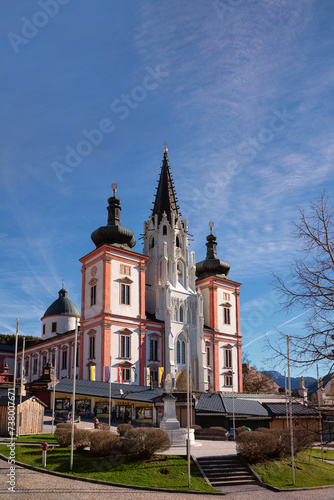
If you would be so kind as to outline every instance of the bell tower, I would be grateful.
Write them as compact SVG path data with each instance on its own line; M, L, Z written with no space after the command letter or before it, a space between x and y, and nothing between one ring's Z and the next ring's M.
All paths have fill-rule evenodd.
M180 373L186 368L185 349L187 339L185 326L189 326L189 333L191 368L191 374L194 386L201 390L205 390L205 380L204 367L205 347L203 333L203 307L201 294L196 292L195 279L196 268L194 251L189 254L188 228L186 219L182 220L168 158L167 142L165 144L162 165L153 207L151 215L148 221L144 223L144 247L143 254L149 258L146 264L146 310L158 320L164 321L165 329L164 362L165 374L169 373L176 381Z

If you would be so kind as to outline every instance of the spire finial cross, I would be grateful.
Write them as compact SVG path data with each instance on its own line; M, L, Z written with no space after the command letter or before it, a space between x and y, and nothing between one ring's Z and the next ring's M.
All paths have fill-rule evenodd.
M210 232L212 232L213 227L214 225L215 224L211 221L210 223L209 221Z
M168 151L167 144L168 146L168 142L166 141L162 144L166 147L164 147L164 152L167 152Z

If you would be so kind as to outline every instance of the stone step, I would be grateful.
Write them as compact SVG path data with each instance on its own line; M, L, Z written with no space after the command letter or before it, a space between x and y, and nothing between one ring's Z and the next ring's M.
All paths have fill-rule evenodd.
M239 471L230 471L226 473L226 472L223 473L219 472L203 471L206 473L207 477L229 477L233 476L237 477L244 476L253 477L253 476L249 471L245 470L241 470Z
M242 480L234 481L228 480L214 481L210 481L210 484L214 487L218 487L242 485L253 485L258 484L256 480L252 480L248 479L246 480Z

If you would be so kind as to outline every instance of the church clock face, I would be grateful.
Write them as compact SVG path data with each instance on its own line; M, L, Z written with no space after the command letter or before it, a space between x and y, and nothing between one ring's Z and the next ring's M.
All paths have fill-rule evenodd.
M97 267L95 266L93 266L91 270L91 276L94 277L96 276L97 271Z

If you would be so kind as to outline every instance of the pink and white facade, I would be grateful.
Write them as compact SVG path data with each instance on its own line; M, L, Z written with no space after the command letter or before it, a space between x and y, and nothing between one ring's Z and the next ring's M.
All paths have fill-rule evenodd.
M120 225L120 201L115 194L108 200L108 224L91 233L96 248L80 259L82 280L81 311L68 299L64 287L59 292L59 299L49 307L42 319L42 342L26 349L24 362L29 383L41 377L43 366L48 362L56 363L57 379L73 376L73 345L76 320L79 324L77 372L79 379L118 382L126 384L160 385L163 376L170 375L177 387L182 383L180 375L186 371L186 346L189 338L190 354L190 368L193 387L201 391L242 391L242 382L239 283L228 279L229 264L218 259L216 253L216 237L211 233L208 238L206 259L196 265L194 252L189 252L187 220L181 220L178 208L166 148L153 210L149 220L144 223L144 245L143 254L133 251L135 243L132 231Z

